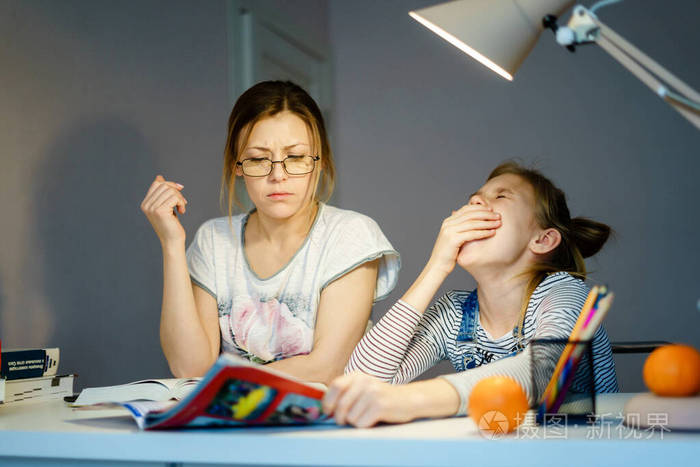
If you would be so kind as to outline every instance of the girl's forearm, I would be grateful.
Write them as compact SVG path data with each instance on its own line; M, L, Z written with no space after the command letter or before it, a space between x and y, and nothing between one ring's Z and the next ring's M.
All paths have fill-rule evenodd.
M412 306L416 310L420 313L425 312L437 292L448 275L439 269L434 267L428 262L418 277L403 296L401 300Z
M420 381L401 386L395 386L400 394L402 391L403 405L411 410L411 419L426 418L439 418L452 416L456 414L460 406L460 397L457 391L452 384L440 378L430 379L431 380Z
M161 346L173 374L178 377L201 376L213 362L214 354L197 312L186 260L184 242L173 245L163 245L163 296L160 327Z

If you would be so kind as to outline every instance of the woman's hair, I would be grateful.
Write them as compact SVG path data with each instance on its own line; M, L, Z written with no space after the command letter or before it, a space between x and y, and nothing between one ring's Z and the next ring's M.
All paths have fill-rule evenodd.
M326 130L320 109L310 95L299 86L289 81L265 81L252 86L239 97L233 108L228 121L228 134L224 154L224 165L220 197L222 208L226 199L228 215L232 215L234 205L243 210L243 206L236 193L236 163L253 127L258 121L285 111L289 111L303 120L312 134L312 155L319 155L322 171L315 171L313 198L325 201L329 199L333 191L335 180L335 168Z
M523 306L526 308L531 294L547 274L560 271L565 271L584 280L586 276L585 258L595 255L607 241L612 231L608 225L581 217L571 218L564 192L537 170L526 168L513 161L508 161L495 168L488 177L488 181L500 175L509 174L517 175L532 186L535 200L535 218L540 228L555 228L561 235L561 241L557 248L524 274L532 276L527 289Z

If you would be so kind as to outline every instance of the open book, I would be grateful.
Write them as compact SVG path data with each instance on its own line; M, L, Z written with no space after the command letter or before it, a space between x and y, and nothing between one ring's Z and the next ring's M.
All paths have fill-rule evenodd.
M322 384L304 383L284 374L249 361L236 355L226 353L221 355L201 380L179 401L113 401L129 410L141 430L211 426L278 425L306 424L323 421L329 418L321 411L321 401L326 389Z
M78 397L71 405L76 406L83 406L102 403L113 403L139 400L164 401L175 399L179 400L183 398L196 386L201 378L188 378L174 379L155 379L143 380L121 385L102 387L96 387L83 389Z

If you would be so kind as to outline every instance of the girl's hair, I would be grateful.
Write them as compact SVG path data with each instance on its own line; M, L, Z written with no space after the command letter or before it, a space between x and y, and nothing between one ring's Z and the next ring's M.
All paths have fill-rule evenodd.
M560 271L565 271L584 280L586 276L585 258L595 255L607 241L612 231L608 225L581 217L571 218L564 192L537 170L526 168L513 161L508 161L495 168L488 176L488 180L504 174L515 174L530 184L533 188L535 200L535 218L540 228L555 228L561 235L561 241L558 247L542 261L536 264L524 274L532 276L526 291L522 312L526 310L530 296L547 274Z
M285 111L289 111L303 120L312 134L312 154L320 157L322 171L315 171L314 189L313 193L314 200L320 199L326 201L331 197L335 181L335 168L326 130L320 109L310 95L299 86L289 81L265 81L252 86L239 97L233 108L228 121L228 134L224 154L224 164L220 200L223 208L225 198L229 217L232 215L234 205L241 209L245 209L236 193L236 163L253 127L258 121Z

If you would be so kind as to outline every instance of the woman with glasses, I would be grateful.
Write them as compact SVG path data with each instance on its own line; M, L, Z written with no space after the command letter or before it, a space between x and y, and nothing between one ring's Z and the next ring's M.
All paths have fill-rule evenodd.
M333 189L335 170L321 111L305 90L290 82L270 81L255 85L240 96L230 115L223 170L221 197L228 205L228 216L205 221L185 250L185 232L177 217L187 210L182 185L158 175L140 205L161 241L164 261L164 283L160 333L163 350L173 374L179 377L203 375L222 351L234 352L307 381L327 383L340 374L364 331L374 302L385 298L395 286L401 260L376 223L365 215L325 205ZM244 191L254 208L246 213L233 215L234 206L243 208L237 192Z

